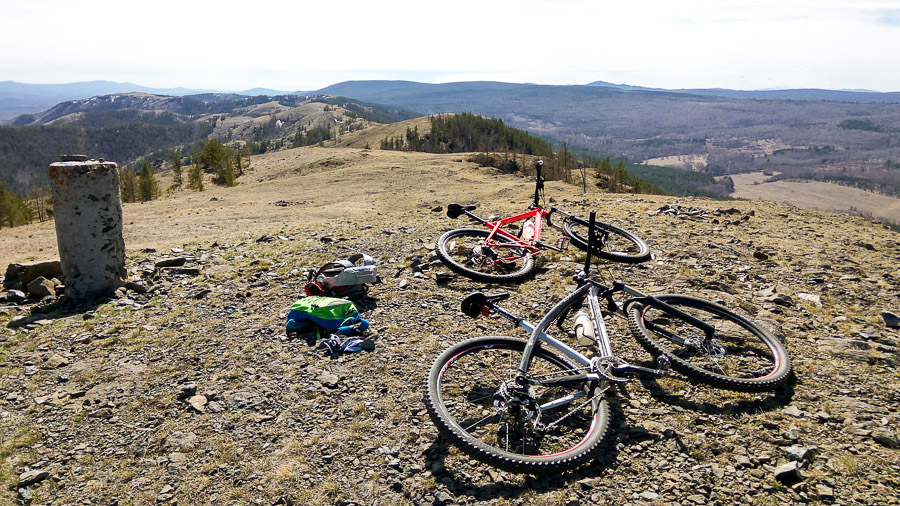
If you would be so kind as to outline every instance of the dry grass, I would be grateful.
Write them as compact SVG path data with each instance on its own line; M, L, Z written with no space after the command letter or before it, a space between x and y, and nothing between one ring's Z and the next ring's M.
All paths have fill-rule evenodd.
M205 241L244 239L258 231L290 227L300 223L330 223L343 220L363 220L368 215L383 213L410 214L448 203L461 194L469 196L468 201L492 201L501 191L505 201L511 198L525 199L532 190L531 184L519 177L497 175L490 171L475 170L476 164L463 161L464 155L440 155L360 149L307 147L269 153L252 157L250 170L234 189L209 186L205 192L178 191L151 202L124 205L124 229L126 246L129 251L151 248L160 249ZM42 223L0 231L0 258L5 263L51 260L58 257L54 223ZM360 172L371 175L367 178L356 177ZM573 186L568 193L577 193Z
M756 200L768 200L797 206L806 209L816 209L828 211L848 212L852 211L888 219L894 222L900 222L900 199L858 189L830 183L809 181L805 182L781 181L763 184L759 173L732 175L735 186L734 197Z

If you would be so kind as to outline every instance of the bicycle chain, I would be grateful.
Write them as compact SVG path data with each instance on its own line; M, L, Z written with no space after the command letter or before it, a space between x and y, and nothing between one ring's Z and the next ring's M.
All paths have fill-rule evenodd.
M560 423L566 419L571 416L582 408L595 400L606 393L612 386L607 386L595 395L574 409L570 411L565 415L551 423L544 426L543 430L546 430Z

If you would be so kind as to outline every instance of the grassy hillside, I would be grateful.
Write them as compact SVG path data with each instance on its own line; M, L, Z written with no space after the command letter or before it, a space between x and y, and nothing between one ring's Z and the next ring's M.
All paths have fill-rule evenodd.
M433 85L418 83L356 81L331 86L322 91L413 109L428 114L467 111L504 120L508 124L571 146L623 157L632 162L671 156L703 156L707 163L703 170L715 176L759 170L788 172L796 176L808 173L845 173L868 180L882 191L894 192L900 158L900 103L840 102L822 100L748 99L674 92L665 90L624 89L605 86L549 86L474 82ZM867 129L847 129L855 125L873 125Z
M296 142L298 132L305 134L316 128L327 128L335 136L381 123L408 119L419 115L398 108L374 105L337 97L284 95L275 97L214 94L179 97L160 96L144 93L130 93L65 102L37 115L19 118L16 126L0 126L0 181L7 183L8 188L23 195L33 187L46 185L46 168L62 154L84 154L117 162L121 165L147 160L159 167L162 162L171 160L172 152L179 151L187 159L191 146L211 137L229 143L262 143L271 148L305 144Z
M644 265L598 264L593 274L602 280L621 279L647 293L678 292L714 300L759 322L786 344L797 376L791 387L774 393L744 394L711 389L670 370L666 378L624 383L610 390L612 426L600 457L582 469L542 479L499 471L466 456L439 437L421 401L425 372L440 351L471 336L527 334L497 318L468 319L459 310L460 299L474 291L511 291L503 307L533 322L570 290L581 258L572 252L540 256L536 276L515 286L487 286L458 277L439 281L440 263L430 266L435 237L465 222L450 220L443 211L448 202L478 203L481 214L509 215L528 206L533 182L444 155L345 148L304 147L255 156L254 170L235 187L169 194L163 200L124 206L128 271L135 285L120 297L70 312L32 313L33 302L0 308L0 503L64 504L117 502L121 504L489 504L796 503L891 504L900 501L897 448L900 331L885 326L879 312L897 309L896 260L900 252L899 236L867 220L806 211L776 203L736 201L727 218L712 215L719 202L704 199L581 192L580 187L552 181L547 189L561 207L581 215L596 209L603 220L637 233L649 242L655 259ZM284 332L285 312L302 293L306 270L359 250L373 255L382 278L359 303L375 350L331 357ZM34 261L56 256L52 225L0 231L0 259ZM631 340L625 319L606 319L618 355L647 367L655 362ZM709 215L683 219L652 211L675 203L710 210ZM799 470L789 478L776 478L776 469L799 459ZM157 267L161 259L183 258L185 267ZM566 329L553 329L555 338L574 343Z

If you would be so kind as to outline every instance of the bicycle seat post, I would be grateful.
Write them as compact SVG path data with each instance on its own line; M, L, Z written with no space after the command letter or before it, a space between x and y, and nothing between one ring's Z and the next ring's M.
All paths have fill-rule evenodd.
M592 210L589 217L589 224L587 238L587 248L584 269L585 277L589 277L590 271L591 257L595 240L595 234L594 230L596 219L596 212Z
M536 184L532 207L539 207L540 194L543 190L544 179L542 175L543 160L538 160L535 165L536 175Z

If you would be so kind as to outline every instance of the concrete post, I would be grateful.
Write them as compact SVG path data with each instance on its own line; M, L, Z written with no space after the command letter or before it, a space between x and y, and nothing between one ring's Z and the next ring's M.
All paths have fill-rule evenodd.
M111 296L122 284L126 274L121 202L117 164L100 160L89 160L83 155L63 155L60 162L51 164L49 168L49 176L54 208L54 215L61 268L64 278L66 295L76 300L84 300L100 296Z

